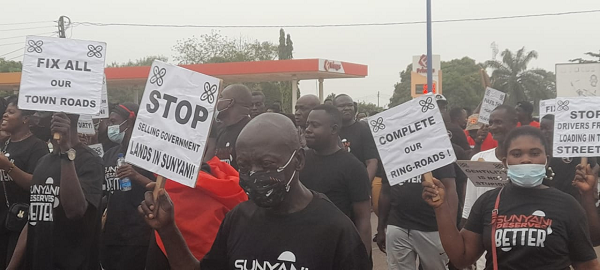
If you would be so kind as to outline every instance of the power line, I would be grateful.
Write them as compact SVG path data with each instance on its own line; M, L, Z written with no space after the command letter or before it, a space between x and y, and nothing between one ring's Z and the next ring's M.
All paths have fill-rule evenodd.
M374 26L387 26L402 25L425 24L427 21L409 21L405 22L372 23L335 24L324 24L288 25L183 25L161 24L120 23L108 23L86 22L74 22L73 25L77 26L81 25L86 26L118 26L141 27L183 28L314 28L337 27L351 27ZM538 17L557 16L581 14L594 13L600 12L600 8L594 10L590 10L550 13L535 14L506 16L492 17L472 18L435 20L431 22L438 23L467 22L472 21L485 21L527 18Z
M0 57L3 57L10 54L24 49L24 47L22 47L18 49L4 54L0 55Z
M55 21L37 21L35 22L25 22L9 23L1 23L0 26L3 25L19 25L34 24L47 23L51 23Z
M16 59L17 58L19 58L25 56L23 55L25 54L20 54L22 55L19 55L15 57L9 59L5 59L9 61Z
M33 27L21 28L3 29L0 29L0 32L13 31L25 30L36 29L50 28L54 28L56 26L41 26L37 27Z
M19 44L23 44L23 42L14 42L16 43L12 43L0 44L0 48L2 46L6 46Z
M4 37L0 38L0 40L12 39L17 38L25 37L28 35L20 35L20 36ZM36 36L51 34L56 33L54 32L44 32L46 33L32 34Z

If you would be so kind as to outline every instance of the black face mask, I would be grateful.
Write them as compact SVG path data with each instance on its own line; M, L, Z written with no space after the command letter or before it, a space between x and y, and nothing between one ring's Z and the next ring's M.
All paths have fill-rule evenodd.
M291 162L296 153L295 150L287 163L282 167L277 168L275 171L262 171L256 172L250 171L249 173L245 174L240 173L240 185L245 191L249 197L257 206L265 208L272 208L276 207L282 203L290 189L290 184L296 173L296 170L287 182L285 182L285 176L283 171Z

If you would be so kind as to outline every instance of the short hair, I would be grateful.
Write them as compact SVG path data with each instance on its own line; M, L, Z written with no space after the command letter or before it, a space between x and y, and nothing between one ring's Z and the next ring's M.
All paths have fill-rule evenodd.
M512 120L514 124L517 124L518 122L517 114L515 108L512 107L507 105L501 105L497 107L491 112L493 112L499 110L504 110L507 114L510 119L511 120Z
M261 96L264 100L265 98L265 96L263 92L261 91L253 91L252 94L253 98L255 96Z
M456 118L460 117L464 109L459 107L455 108L453 108L449 111L449 115L452 120Z
M271 110L276 113L280 113L281 111L281 106L278 104L275 103L271 105L268 109L272 109Z
M336 102L334 101L341 97L347 97L352 99L349 95L345 94L338 94L340 95L336 95L333 99L333 100L331 101Z
M541 119L543 120L547 120L554 121L555 119L555 115L553 114L547 114Z
M531 114L531 112L532 114L534 109L532 104L530 102L526 101L521 101L517 102L517 107L521 107L524 111Z
M514 129L510 132L508 134L504 142L502 152L505 157L508 155L508 150L512 142L520 137L526 136L530 136L539 139L547 155L551 152L550 146L547 141L541 130L535 127L529 126L523 126Z
M324 111L329 115L331 119L333 124L337 124L339 126L343 125L342 124L342 114L337 108L332 105L327 104L323 104L313 108L312 112L313 111L320 110Z
M3 114L6 109L7 106L11 104L15 105L21 112L21 115L24 116L30 116L34 114L35 112L36 111L28 110L24 110L18 107L18 96L14 95L12 95L6 99L6 106L2 112Z
M325 99L324 102L330 101L333 102L333 99L328 97L328 98Z

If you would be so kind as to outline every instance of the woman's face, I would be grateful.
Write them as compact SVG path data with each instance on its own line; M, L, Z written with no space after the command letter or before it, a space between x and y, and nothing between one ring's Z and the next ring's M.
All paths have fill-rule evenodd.
M547 158L545 148L542 144L541 139L528 135L524 135L518 137L513 140L508 147L507 155L504 159L504 163L507 165L530 164L546 164Z
M28 123L24 123L24 119L21 116L21 110L18 109L17 106L12 103L8 105L6 110L2 118L2 122L0 125L0 129L1 131L5 131L11 133L15 131L21 127L23 125L29 126L28 125Z

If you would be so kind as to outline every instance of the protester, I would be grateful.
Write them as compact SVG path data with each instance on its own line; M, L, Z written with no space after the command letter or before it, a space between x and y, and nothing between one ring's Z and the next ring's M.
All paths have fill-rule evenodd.
M331 98L326 98L323 103L323 104L332 105L333 105L333 99Z
M265 112L266 112L265 97L265 96L262 92L258 91L253 91L252 94L252 104L250 108L250 114L251 118L254 118L259 115Z
M449 112L450 119L451 123L452 123L458 126L464 130L467 126L467 115L466 111L462 108L452 108Z
M98 143L102 144L103 148L104 149L108 150L119 145L119 144L114 142L109 139L108 134L109 119L99 119L97 131L97 137ZM111 111L111 112L114 111L114 106Z
M574 198L553 188L543 185L542 181L546 174L547 154L550 148L540 130L532 127L523 127L512 130L505 138L500 154L511 183L506 186L486 192L476 201L465 227L459 232L453 222L454 216L447 200L446 187L441 181L434 179L433 183L424 182L423 199L434 208L444 249L456 267L466 267L476 261L483 252L487 251L486 269L569 269L570 264L576 269L600 269L589 235L587 221L584 211ZM439 196L440 200L433 202L433 196Z
M295 114L294 114L296 126L297 126L298 134L300 137L300 141L302 148L306 147L305 130L307 126L307 119L309 114L313 108L319 106L320 102L319 98L314 95L306 95L299 98L296 103L295 108Z
M251 119L249 115L252 98L250 90L245 85L239 84L235 84L226 87L223 91L219 93L219 98L216 107L215 118L217 122L220 122L220 127L212 130L211 135L214 140L210 142L214 144L215 153L206 153L205 160L210 160L213 156L217 156L220 160L229 164L233 167L237 169L235 145L240 132Z
M572 184L575 178L577 169L577 165L581 163L581 158L578 157L574 158L558 158L552 157L548 162L549 173L549 177L544 180L544 185L551 186L572 196L580 202L581 194L577 187ZM543 117L540 124L540 129L544 135L548 143L552 145L554 137L553 135L554 131L554 115L548 114ZM598 172L597 160L593 157L586 158L593 172ZM547 153L552 156L552 152Z
M165 187L174 206L174 219L190 251L196 259L201 260L208 252L212 246L220 226L226 214L238 204L248 199L247 195L239 185L239 174L234 168L215 157L202 165L194 189L167 179ZM152 233L153 237L150 244L146 264L146 270L165 270L170 269L163 242L158 233Z
M226 215L211 249L201 262L195 259L187 247L173 219L173 205L165 191L160 189L158 200L154 201L152 193L148 192L139 209L150 226L157 230L163 241L172 269L252 269L265 268L269 265L287 269L351 269L367 269L370 265L367 254L358 234L350 220L332 203L321 194L310 191L299 182L298 173L304 166L304 150L300 146L296 129L290 120L279 114L262 114L249 123L240 134L236 147L238 152L237 159L240 169L240 184L248 193L251 200L240 204Z
M436 94L435 96L436 102L441 113L444 114L447 112L448 104L448 102L444 95L438 94Z
M581 164L577 164L577 169L575 177L573 181L573 185L576 186L581 193L580 202L584 209L589 223L589 229L592 242L594 246L600 245L600 218L596 204L597 200L596 198L597 194L598 176L597 172L594 172L592 168L589 164L585 166Z
M533 120L533 106L530 102L526 101L519 101L521 102L517 102L517 104L515 108L518 116L519 124L518 122L518 127L527 125L532 126L538 128L540 128L540 123L536 121Z
M465 132L468 142L472 149L475 149L474 153L475 152L485 151L497 147L498 143L497 141L493 139L489 132L489 126L483 124L478 121L479 114L474 114L469 117L467 126Z
M340 94L333 99L334 104L342 114L342 127L339 133L340 138L346 147L346 150L352 154L367 167L370 182L372 182L377 171L378 163L378 152L372 135L367 125L361 122L355 120L356 111L354 103L351 97L345 94Z
M388 270L418 269L416 263L417 257L423 270L447 269L448 258L443 249L440 240L433 210L421 197L422 189L421 183L424 176L420 175L396 185L391 186L387 179L384 179L379 200L379 216L377 238L377 243L381 251L387 253ZM456 217L458 202L457 194L455 188L455 172L454 165L450 164L433 171L433 176L441 180L448 188L448 203L450 211L454 213L454 224L456 228Z
M359 112L361 113L358 113L356 119L357 121L361 121L365 119L366 119L367 115L367 114L363 112Z
M42 112L36 111L30 118L30 129L34 136L35 136L39 139L44 142L49 142L52 136L50 129L50 124L52 116L52 112Z
M515 129L518 122L516 112L514 108L506 105L500 105L491 112L489 120L489 129L494 140L498 142L498 147L480 152L472 156L471 161L501 162L503 156L502 151L503 147L503 143L508 133ZM462 213L462 220L461 225L464 225L469 217L469 215L476 200L483 194L488 191L494 189L490 187L475 187L471 181L467 181L466 185L464 203ZM485 257L481 257L477 262L477 268L482 270L485 266Z
M113 142L121 144L112 148L105 153L103 157L105 169L105 189L108 193L108 203L106 211L106 219L101 237L101 259L102 267L107 270L126 269L144 269L148 247L150 239L151 229L137 213L137 207L144 198L145 189L146 185L156 180L154 174L126 163L118 168L118 158L127 156L129 143L135 124L136 117L139 106L133 103L123 103L114 108L110 114L108 130L108 136ZM129 178L131 190L121 190L120 179Z
M47 144L35 137L29 129L30 121L33 111L18 109L18 97L14 96L7 99L8 105L4 113L0 127L1 131L11 135L2 145L2 154L0 154L0 190L0 244L0 267L5 268L10 261L21 231L27 222L27 213L30 196L29 190L32 179L32 174L39 159L48 153Z
M452 143L458 145L466 151L469 156L473 155L476 152L470 146L468 142L467 137L464 133L464 129L463 125L464 121L460 119L463 115L462 109L457 108L458 113L455 112L454 114L458 114L458 116L455 115L455 120L453 121L451 116L447 109L448 105L448 102L444 96L439 94L435 96L440 112L442 116Z
M81 144L77 136L77 127L78 115L67 115L63 113L54 113L50 125L52 134L60 134L60 140L52 140L53 146L53 153L46 155L40 159L33 173L31 184L31 198L28 225L24 227L8 269L17 269L23 262L26 269L85 269L90 259L90 251L95 234L100 226L97 211L102 196L103 168L102 161L93 150Z
M371 226L370 219L371 215L370 192L370 184L366 169L358 159L339 146L339 132L342 125L342 115L333 105L319 105L312 110L308 117L306 131L306 143L310 149L305 151L306 159L304 168L300 173L299 178L303 185L310 189L324 194L345 214L353 221L369 254L371 251Z

